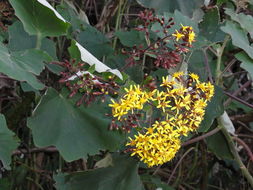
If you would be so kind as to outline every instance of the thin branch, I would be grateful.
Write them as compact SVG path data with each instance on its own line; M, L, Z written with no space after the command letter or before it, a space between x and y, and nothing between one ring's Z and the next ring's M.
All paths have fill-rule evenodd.
M224 95L225 94L231 98L249 107L253 109L253 105L248 103L248 102L245 101L229 93L224 91Z
M183 147L188 145L202 140L208 137L213 135L219 131L220 131L220 128L215 128L215 129L205 134L192 139L183 143L182 146Z
M230 69L233 64L237 61L236 59L232 59L225 68L222 72L221 75L224 75L225 72Z
M243 88L247 88L252 82L252 80L250 80L245 83L237 90L231 95L236 96L243 90L245 89ZM225 101L224 106L227 106L232 100L233 99L229 98Z
M249 156L251 161L253 161L253 154L248 146L244 141L239 138L234 136L233 139L237 141L240 145L242 145L247 152Z
M252 138L253 140L253 135L239 134L237 134L237 136L242 137L248 138Z
M171 180L174 175L174 174L176 171L176 170L186 155L190 152L196 148L194 147L192 147L186 151L180 159L173 170L167 182L167 184L169 184Z

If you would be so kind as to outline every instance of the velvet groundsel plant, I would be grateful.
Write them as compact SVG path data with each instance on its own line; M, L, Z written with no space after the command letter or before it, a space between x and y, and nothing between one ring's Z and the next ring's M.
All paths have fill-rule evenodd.
M137 155L140 159L150 167L168 162L173 158L180 147L181 136L186 136L191 132L196 131L204 117L206 107L208 102L214 94L214 86L209 82L199 82L199 76L193 73L187 75L182 72L176 72L171 76L163 77L160 87L150 91L137 85L133 85L128 88L125 88L125 93L118 101L112 100L112 104L108 104L112 109L112 115L119 123L123 123L131 119L133 115L139 116L133 123L133 128L138 128L137 133L133 138L129 137L129 141L125 146L129 146L132 152L131 156ZM160 118L152 118L143 108L149 105L154 112L158 112ZM150 125L146 126L148 122Z
M162 16L153 15L152 11L146 10L139 13L139 18L142 23L143 24L136 28L137 31L141 31L145 33L146 44L141 44L137 46L132 47L130 51L125 51L124 53L128 54L129 58L126 60L127 64L126 67L135 65L142 64L142 60L145 55L148 55L154 59L153 66L157 68L169 69L174 67L182 61L183 54L187 53L192 46L192 44L195 40L196 35L193 29L193 27L189 26L184 26L183 24L177 23L180 27L176 27L174 20L174 18L166 18ZM151 34L155 32L156 33L161 33L161 35L156 39L151 38ZM154 24L158 24L161 29L154 31L151 29ZM169 30L173 27L178 28L173 31Z

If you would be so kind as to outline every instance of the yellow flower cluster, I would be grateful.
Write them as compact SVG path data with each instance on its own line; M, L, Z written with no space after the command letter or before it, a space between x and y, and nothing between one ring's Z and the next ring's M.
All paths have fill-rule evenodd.
M180 41L178 40L182 39L190 44L195 41L195 34L192 27L190 26L183 26L181 23L181 27L180 31L176 30L174 34L171 35L174 36L176 39L176 41Z
M180 142L179 135L176 130L173 129L173 126L170 126L169 123L165 122L160 122L156 121L156 123L152 125L152 128L148 128L145 130L147 130L145 134L144 135L139 133L135 137L134 139L129 138L130 142L125 145L135 147L131 156L133 156L137 154L140 158L140 160L147 164L149 167L162 164L172 159L173 158L180 147Z
M113 117L117 117L118 120L121 120L122 116L126 115L130 110L133 113L135 109L139 109L140 110L142 109L144 104L149 100L152 95L152 93L149 93L140 89L139 85L131 85L129 89L125 88L126 94L121 99L119 103L116 103L113 99L112 102L114 104L109 104L109 106L113 108L112 111Z
M161 112L161 119L148 128L144 128L144 134L139 133L133 137L127 145L133 147L133 153L130 155L138 155L139 158L150 167L162 164L172 159L180 147L180 138L182 135L187 136L189 132L195 131L198 127L203 119L208 100L210 100L214 93L214 86L210 83L200 82L198 75L192 73L187 76L182 72L175 72L172 77L163 77L162 82L160 86L163 90L156 89L151 92L147 92L143 90L138 86L130 86L130 89L125 89L126 93L118 103L112 100L113 104L111 104L113 116L119 120L130 111L134 112L135 109L142 110L145 103L151 104Z

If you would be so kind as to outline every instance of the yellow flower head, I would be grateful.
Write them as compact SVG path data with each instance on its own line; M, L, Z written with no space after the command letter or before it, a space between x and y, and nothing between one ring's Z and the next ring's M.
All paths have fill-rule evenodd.
M192 31L190 31L188 35L188 42L191 44L193 44L191 43L195 41L195 33Z
M181 24L182 31L185 32L188 30L192 30L192 27L190 26L185 26Z
M194 81L198 83L199 83L199 76L197 74L191 73L189 75L192 79Z
M176 72L173 74L173 78L179 78L184 75L184 72Z
M185 36L184 34L179 32L176 30L177 31L173 34L171 35L175 37L176 37L176 41L178 41Z

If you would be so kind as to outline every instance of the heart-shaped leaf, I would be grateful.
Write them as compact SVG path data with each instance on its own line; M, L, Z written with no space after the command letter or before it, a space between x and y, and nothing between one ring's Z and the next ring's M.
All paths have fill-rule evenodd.
M229 15L231 18L233 20L240 24L241 27L246 30L250 35L252 39L253 37L253 17L251 15L247 15L243 13L236 14L232 9L226 8L225 11L225 13Z
M108 104L103 103L91 105L87 108L83 107L76 107L74 102L66 98L67 92L59 94L53 89L48 89L48 90L35 110L33 116L28 121L28 126L31 127L35 145L41 147L53 145L57 147L65 160L72 161L81 158L86 158L88 154L95 154L99 152L99 150L106 149L113 150L117 149L124 138L116 131L107 131L110 121L111 120L104 115L107 111Z
M10 169L9 165L11 162L11 158L13 150L14 150L17 148L18 144L17 139L14 139L14 133L7 128L6 122L4 117L1 113L0 116L0 160L2 161L5 168Z
M143 190L143 186L138 175L138 162L131 158L125 155L125 156L114 154L113 157L113 166L105 168L96 169L91 171L85 172L77 172L69 175L63 174L59 174L55 176L56 184L56 188L59 190L82 190L86 189L93 190Z
M40 38L47 36L57 36L61 35L66 34L69 25L59 13L45 0L11 0L9 1L14 9L17 16L22 22L26 31L27 32L31 35L36 35L42 37Z
M208 131L208 130L212 124L215 118L223 114L224 112L224 105L223 107L224 99L224 95L223 91L220 87L216 86L215 87L215 93L211 100L211 102L209 102L207 107L206 107L204 119L201 123L198 131L200 132L204 132Z
M242 49L253 59L253 48L249 43L247 36L247 32L246 32L241 28L239 24L229 21L227 21L225 26L221 27L221 30L230 35L231 36L233 45L234 45Z
M43 68L44 67L42 62L44 61L48 61L50 60L50 56L48 56L45 52L38 50L28 50L24 52L17 52L13 53L13 55L9 53L7 49L4 45L0 43L0 72L1 72L16 80L23 81L25 81L30 84L33 88L37 89L41 89L45 86L41 83L40 83L32 73L36 73L34 74L40 73Z

